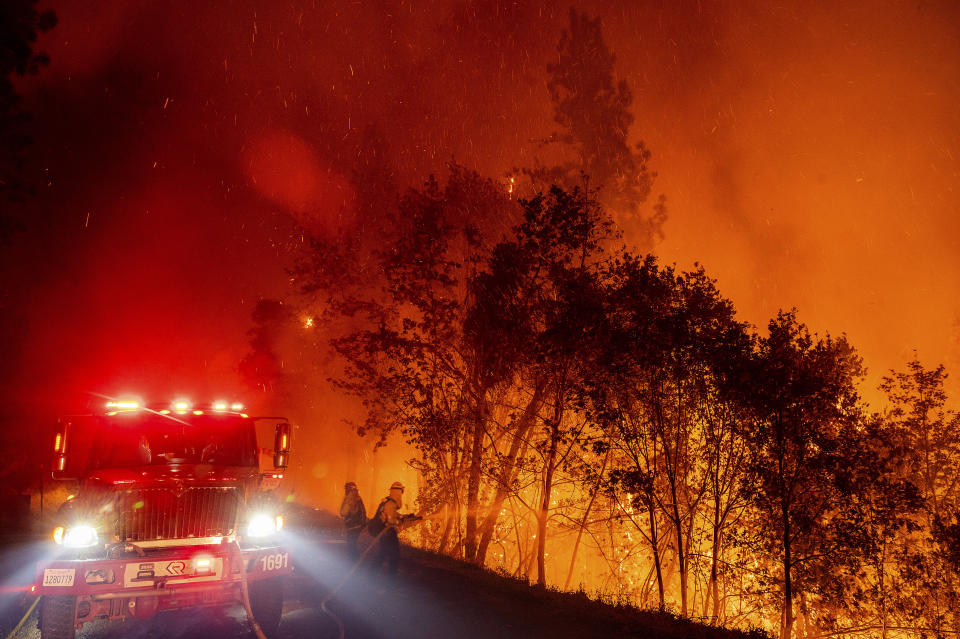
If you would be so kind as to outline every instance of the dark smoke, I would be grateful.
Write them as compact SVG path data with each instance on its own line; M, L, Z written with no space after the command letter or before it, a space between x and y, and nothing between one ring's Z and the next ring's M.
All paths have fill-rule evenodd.
M398 185L416 185L451 159L494 177L534 162L541 140L555 129L545 76L567 17L568 3L466 2L139 2L114 0L100 3L51 2L60 24L40 41L53 62L38 77L17 84L34 116L27 168L41 188L23 207L29 225L2 257L5 296L3 309L4 421L38 420L83 400L83 391L250 395L236 370L248 347L251 311L260 299L287 295L287 268L299 243L360 223L350 179L369 126L383 132ZM671 213L659 251L667 262L703 262L748 320L761 325L780 307L798 306L804 320L819 331L846 332L863 353L874 377L908 360L914 348L925 361L957 360L955 295L960 286L956 189L960 151L960 21L955 3L787 4L719 2L638 3L596 2L576 5L602 18L605 37L634 96L634 138L646 141ZM322 428L339 429L339 416L328 415Z

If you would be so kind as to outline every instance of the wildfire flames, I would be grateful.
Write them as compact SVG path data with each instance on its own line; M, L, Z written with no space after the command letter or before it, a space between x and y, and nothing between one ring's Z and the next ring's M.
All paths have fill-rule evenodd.
M283 410L304 432L289 473L294 499L335 510L345 480L356 480L369 505L397 478L413 488L424 523L408 540L520 577L718 624L803 636L946 636L960 625L960 421L953 409L960 358L955 198L960 141L958 8L934 3L839 7L834 3L595 3L432 1L292 3L53 3L55 27L26 0L12 0L27 25L26 51L48 54L5 70L14 83L2 92L0 186L4 203L0 329L8 372L0 415L9 446L31 451L40 432L23 424L75 409L91 388L120 397L133 388L158 396L253 397L245 411ZM35 458L10 471L20 492L36 491Z

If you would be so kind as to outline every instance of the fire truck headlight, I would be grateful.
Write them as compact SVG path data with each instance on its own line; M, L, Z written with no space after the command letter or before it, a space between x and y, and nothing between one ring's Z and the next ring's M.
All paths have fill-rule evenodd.
M97 532L92 526L80 524L66 528L62 536L62 543L64 547L71 548L88 548L96 545L99 541Z
M282 518L262 513L254 516L250 519L247 528L247 536L252 537L263 537L277 532L282 526Z

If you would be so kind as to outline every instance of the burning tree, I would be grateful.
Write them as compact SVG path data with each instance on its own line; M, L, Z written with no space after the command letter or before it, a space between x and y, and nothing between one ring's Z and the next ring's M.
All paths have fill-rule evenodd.
M556 470L567 458L577 434L586 424L573 416L585 393L583 381L589 377L591 347L596 341L595 328L603 306L599 278L604 260L604 242L610 238L610 224L599 207L577 189L570 193L554 187L548 196L539 196L523 203L524 219L516 231L516 240L501 245L502 252L514 253L513 263L522 263L528 283L533 283L531 308L534 320L534 340L530 343L532 376L543 386L547 413L541 417L543 423L542 454L542 482L537 518L537 582L546 585L545 553L547 537L547 523L550 513Z
M469 290L467 281L475 256L484 252L478 223L510 217L513 204L494 183L455 166L445 187L431 179L422 190L410 191L401 201L397 220L401 230L397 242L376 256L383 278L379 289L359 292L345 301L343 308L360 315L356 329L337 339L334 346L348 364L339 387L361 398L368 412L361 429L385 435L400 430L423 456L417 463L426 478L425 506L431 509L443 507L447 515L439 547L445 550L452 528L458 529L465 510L465 531L457 544L469 560L475 556L482 462L493 400L499 387L509 380L509 366L498 349L486 341L469 340L464 329Z
M570 8L568 29L564 30L558 46L556 62L546 66L549 77L547 85L554 107L554 121L562 128L546 141L547 146L560 145L567 157L555 164L538 166L527 172L538 186L557 184L569 190L589 179L602 204L616 215L621 224L641 246L650 247L662 237L666 214L665 198L661 195L650 213L644 214L642 208L650 195L656 175L646 166L652 154L642 141L632 145L628 136L635 119L631 111L633 96L627 83L614 77L615 56L603 40L601 20Z
M957 595L957 586L960 582L956 562L951 560L951 536L960 507L960 474L956 461L960 454L960 415L946 408L947 397L944 388L947 375L943 365L928 369L915 359L908 363L906 371L893 372L882 381L881 388L887 395L889 406L883 418L887 440L887 457L897 462L888 475L891 481L902 481L912 488L918 503L902 500L890 500L901 506L880 532L882 558L877 567L880 620L885 633L888 626L922 619L922 625L938 633L960 622L960 599ZM887 491L887 500L897 492ZM888 576L887 563L894 568Z
M616 234L601 206L584 192L557 188L527 200L513 201L499 184L455 167L444 185L434 180L402 197L390 240L369 255L370 282L338 288L328 307L344 328L333 344L346 364L338 387L362 399L366 413L359 430L381 436L401 431L418 452L412 463L421 474L421 507L436 515L421 540L440 550L546 583L571 584L580 555L606 567L592 582L604 590L690 615L740 625L778 617L782 636L844 631L863 613L874 614L879 628L943 627L954 618L952 551L956 534L955 414L943 411L942 372L916 368L885 383L893 406L888 416L867 416L856 392L861 360L845 338L816 337L789 311L771 320L766 336L753 333L701 267L685 273L615 247ZM334 280L318 277L318 291Z
M627 256L613 269L612 304L609 312L610 334L602 366L605 373L593 395L597 410L613 433L612 445L620 451L621 462L611 473L611 490L623 489L646 518L645 526L636 526L649 543L656 571L661 610L665 604L661 554L667 546L675 557L678 572L681 614L687 617L691 550L702 507L712 495L717 511L714 521L714 553L721 549L720 533L732 508L722 500L732 480L721 467L726 461L716 413L708 412L716 404L724 364L732 357L742 357L748 352L745 326L735 321L732 305L722 297L702 269L680 274L669 268L660 269L652 259L638 260ZM716 565L711 567L716 580Z
M747 399L754 415L749 434L751 468L755 481L756 526L767 551L780 564L778 579L782 589L781 638L790 639L795 619L794 603L798 598L805 612L804 590L812 588L817 565L835 563L850 548L836 531L844 525L843 504L852 497L846 492L852 485L849 446L857 441L859 412L856 381L862 373L860 359L844 338L817 338L791 313L780 313L769 325L769 335L758 339Z

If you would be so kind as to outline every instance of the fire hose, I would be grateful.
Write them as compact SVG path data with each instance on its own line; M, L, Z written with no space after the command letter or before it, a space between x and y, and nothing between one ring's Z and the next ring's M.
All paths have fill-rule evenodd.
M356 561L348 572L341 580L334 589L325 596L320 605L321 611L335 621L338 627L338 639L345 639L345 630L342 620L327 608L327 602L336 595L353 575L374 547L378 544L380 539L387 530L385 527L372 541ZM246 565L238 544L235 549L240 553L241 573L241 584L242 602L253 630L258 639L268 639L262 630L253 613L250 601Z
M11 639L15 636L34 610L39 602L43 596L38 596L14 628L10 632L5 639Z
M380 533L375 536L367 547L354 563L352 567L336 586L321 600L320 610L336 622L338 627L338 639L345 639L345 631L343 623L341 619L327 608L328 601L334 597L344 586L357 570L374 547L378 545L380 539L389 528L384 528Z
M320 610L336 622L338 627L338 639L345 639L345 631L343 623L341 619L329 610L327 604L346 584L362 564L371 551L378 545L382 536L390 529L386 527L375 536L347 573L333 589L321 600ZM411 516L404 520L412 523L423 520L423 517Z
M239 546L239 542L235 540L234 545L238 554L241 567L241 590L242 602L247 615L257 639L268 639L254 616L250 601L247 574L247 567L241 550Z

